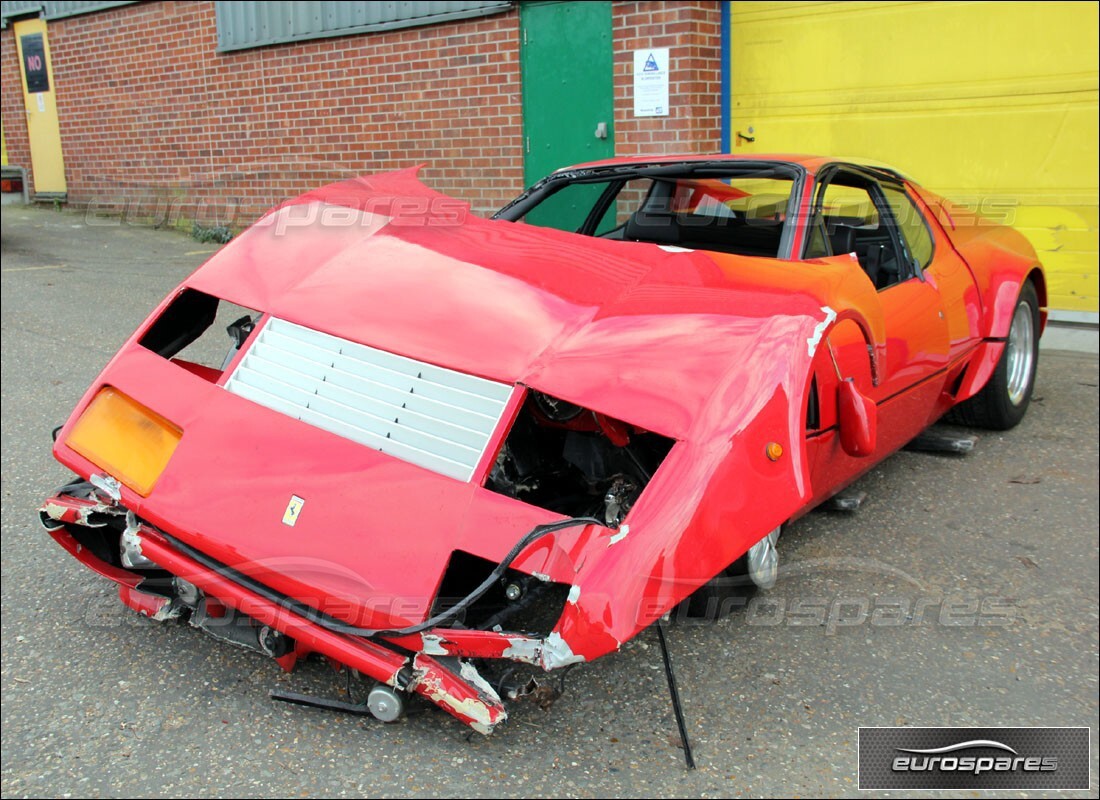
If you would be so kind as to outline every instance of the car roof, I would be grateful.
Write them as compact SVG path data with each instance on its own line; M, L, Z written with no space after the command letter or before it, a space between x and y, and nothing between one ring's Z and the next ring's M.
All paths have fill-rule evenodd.
M764 153L742 154L720 153L710 154L686 153L649 156L618 157L564 167L555 172L576 169L601 167L688 162L712 162L716 161L743 162L776 162L800 165L809 172L815 173L828 164L842 163L868 167L893 173L906 180L911 180L905 173L888 164L869 159L854 157L831 157L807 154L775 153Z

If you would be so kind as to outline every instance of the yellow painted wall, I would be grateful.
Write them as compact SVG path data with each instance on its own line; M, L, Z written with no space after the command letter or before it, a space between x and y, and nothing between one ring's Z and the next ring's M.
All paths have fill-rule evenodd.
M1089 2L820 2L816 3L732 2L730 15L731 137L734 152L799 152L871 158L893 164L933 191L983 209L1015 225L1031 239L1047 269L1051 308L1091 312L1098 310L1098 88L1100 4ZM756 142L738 144L737 130L747 134L752 126Z

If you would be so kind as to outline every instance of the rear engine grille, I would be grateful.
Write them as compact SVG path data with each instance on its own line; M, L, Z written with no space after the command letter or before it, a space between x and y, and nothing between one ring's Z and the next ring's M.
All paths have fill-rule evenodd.
M501 416L513 387L386 352L274 318L268 321L225 385L230 392L312 425L449 477L469 481Z

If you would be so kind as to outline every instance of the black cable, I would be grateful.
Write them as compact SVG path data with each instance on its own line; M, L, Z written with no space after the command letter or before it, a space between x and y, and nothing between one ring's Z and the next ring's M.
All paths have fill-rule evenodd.
M592 517L576 517L536 526L518 541L484 581L461 601L425 621L400 629L374 629L352 626L275 591L239 571L221 563L163 531L157 531L174 547L206 568L320 626L337 633L370 638L379 636L393 638L416 634L438 626L456 616L478 600L495 584L514 561L531 543L548 534L572 527L591 524L604 526L603 522Z
M548 534L579 525L593 524L603 526L603 522L593 517L576 517L556 522L537 526L522 537L484 581L472 592L456 604L423 622L398 630L385 630L363 635L380 635L398 637L418 633L435 627L464 611L481 597L500 579L511 564L531 543Z
M576 662L565 666L561 671L559 683L559 693L564 695L566 687L566 678L572 669L576 667Z
M671 700L684 754L687 770L695 770L696 766L686 726L685 719L673 666L665 635L664 622L662 618L658 618L655 623Z

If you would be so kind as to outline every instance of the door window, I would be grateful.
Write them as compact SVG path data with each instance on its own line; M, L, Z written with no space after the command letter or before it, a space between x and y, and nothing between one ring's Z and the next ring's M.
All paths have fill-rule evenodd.
M913 276L912 261L882 186L868 176L841 170L832 175L818 191L804 257L817 258L848 253L854 254L863 270L880 291Z
M882 186L883 194L896 222L899 233L916 265L923 269L931 262L934 252L933 240L924 217L908 195L900 188L887 185Z

